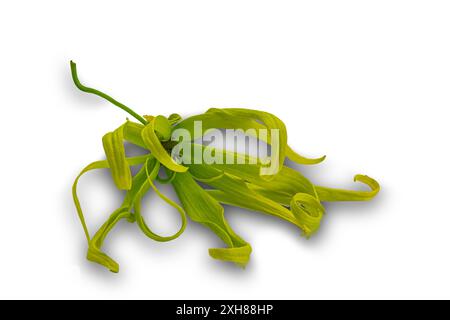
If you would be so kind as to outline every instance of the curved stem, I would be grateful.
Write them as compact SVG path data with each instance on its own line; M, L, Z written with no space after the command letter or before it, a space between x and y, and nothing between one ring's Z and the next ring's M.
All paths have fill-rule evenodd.
M84 92L94 94L103 98L125 111L131 115L139 121L145 125L148 123L143 117L138 114L128 107L106 94L98 90L91 88L82 85L78 78L77 72L76 63L72 61L70 61L71 72L73 81L77 88Z

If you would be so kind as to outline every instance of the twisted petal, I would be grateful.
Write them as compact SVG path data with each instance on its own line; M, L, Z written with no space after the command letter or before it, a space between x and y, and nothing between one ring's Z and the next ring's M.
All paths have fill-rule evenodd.
M133 122L128 120L124 125L124 139L129 142L142 148L146 148L146 144L144 142L142 138L142 130L146 127L139 123ZM168 119L170 126L174 125L181 120L181 116L177 114L171 114ZM143 116L149 119L153 119L156 117Z
M285 156L297 163L307 165L317 164L321 162L325 159L325 156L315 159L309 159L297 153L290 148L287 143L287 131L284 123L277 117L272 114L266 112L247 109L235 109L232 108L228 109L221 109L225 112L228 112L232 116L250 117L253 121L248 125L253 128L257 128L257 121L261 122L264 128L268 130L268 134L266 143L271 144L271 130L274 129L279 130L279 146L280 150L279 157L279 162L280 168L284 163ZM220 112L220 109L211 109L207 112Z
M218 201L227 204L265 213L275 216L295 224L298 225L295 217L292 212L278 203L262 196L249 188L244 180L225 173L219 178L206 182L204 182L216 190L206 190L210 195ZM218 176L220 171L207 165L196 165L194 166L190 166L190 170L194 176L200 176L205 173L209 176L213 176L215 171Z
M146 182L157 194L160 197L167 203L173 207L179 212L181 219L181 226L179 230L174 234L170 236L161 236L155 233L149 228L141 214L141 200L144 195L146 191L145 187L138 191L135 198L133 202L134 212L135 218L138 225L145 235L154 240L161 242L166 242L178 238L184 231L186 227L186 215L184 209L173 201L160 192L153 182L157 175L159 170L160 166L159 162L153 157L149 157L143 169L145 170Z
M268 198L285 206L289 206L293 196L298 193L306 193L317 198L317 194L314 185L305 177L299 172L284 165L280 171L269 180L260 174L260 169L262 165L260 161L247 155L236 153L230 151L217 149L207 146L192 144L193 149L198 148L203 150L210 149L214 149L214 152L223 152L222 159L234 159L233 164L220 164L214 163L209 166L219 171L203 169L204 164L191 164L189 165L196 180L207 183L209 178L220 177L225 173L231 176L238 177L246 181L249 188ZM195 151L190 152L195 154Z
M339 189L328 188L326 187L316 186L317 192L321 201L367 201L373 199L377 195L380 190L380 186L378 182L368 176L364 175L357 175L353 178L355 182L361 182L367 185L371 188L371 191L355 191Z
M114 261L101 251L100 247L107 234L118 221L123 218L128 218L130 221L133 217L129 215L128 208L129 208L137 188L141 188L139 184L133 182L132 188L128 191L124 202L120 208L116 210L94 236L91 240L77 193L77 188L78 182L82 175L92 170L99 169L109 168L109 162L104 160L91 163L82 170L75 180L72 189L72 193L75 206L81 223L88 243L88 259L103 265L107 268L114 272L118 272L118 265ZM144 163L147 159L147 155L125 159L131 167L132 166Z
M276 129L280 130L280 149L282 149L280 153L280 166L284 161L283 151L285 148L285 153L288 158L293 161L300 164L307 165L318 164L324 160L325 156L315 159L306 158L292 150L287 144L287 135L284 123L279 119L270 113L246 109L225 109L211 108L206 113L190 117L177 124L174 128L182 128L189 131L193 140L197 139L204 135L209 129L241 129L252 135L257 134L256 138L260 139L270 145L271 143L271 133L270 129ZM202 132L197 132L194 128L195 121L202 121ZM258 131L262 129L267 130L267 135L260 135ZM248 129L254 129L254 132Z
M318 230L323 214L325 210L318 200L310 195L302 193L298 193L292 198L290 206L292 211L298 220L301 225L302 230L304 231L304 235L308 238L314 233Z
M285 167L271 181L267 181L258 177L255 168L251 169L249 165L241 167L248 169L240 171L241 175L232 165L225 165L219 166L223 171L208 165L189 165L191 174L195 177L199 177L201 181L215 189L206 191L219 202L252 210L269 214L280 218L292 223L300 228L306 237L311 236L319 227L323 215L324 209L320 203L314 187L310 182L299 173L292 169ZM214 176L216 173L216 178L208 180L204 180L204 176ZM285 207L290 205L290 210Z
M209 228L230 247L228 248L213 248L209 249L210 256L216 259L233 262L241 266L245 266L248 262L251 251L250 245L233 232L224 217L224 211L223 207L195 182L190 173L186 172L177 174L172 183L176 192L188 215L194 221L202 224Z
M88 260L101 264L112 272L117 273L119 270L119 266L117 262L103 252L101 248L105 239L108 234L119 221L125 218L130 222L135 222L135 217L130 211L134 204L139 193L148 191L148 187L146 184L145 168L141 168L140 170L133 179L132 188L127 193L121 207L112 213L106 222L102 225L89 242L87 257ZM148 156L143 159L146 163Z
M168 153L160 142L160 138L167 139L170 137L170 127L168 131L167 128L164 124L162 118L156 117L142 130L141 134L143 141L146 147L150 150L153 155L159 162L172 171L179 172L183 172L187 171L187 167L180 165L174 161ZM169 137L166 135L169 130Z
M132 219L132 214L128 210L128 208L118 208L110 217L101 227L94 236L90 242L88 248L87 259L91 261L102 265L111 271L115 273L119 272L119 266L117 262L111 258L101 250L104 240L109 232L122 218Z

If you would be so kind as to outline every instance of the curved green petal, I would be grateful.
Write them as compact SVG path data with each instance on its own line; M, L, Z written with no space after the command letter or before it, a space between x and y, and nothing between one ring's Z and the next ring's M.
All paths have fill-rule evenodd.
M373 199L377 195L380 190L380 186L378 182L368 176L364 175L357 175L354 177L354 181L363 183L367 185L371 188L371 191L354 191L348 190L338 189L316 186L317 192L321 201L367 201Z
M128 120L124 125L123 131L124 133L124 139L129 142L140 147L145 148L146 148L146 146L142 138L142 131L145 127L145 126L139 123L133 122ZM168 119L170 127L171 126L172 126L179 122L181 120L181 116L177 114L171 114ZM155 117L151 117L152 120Z
M87 259L91 261L102 265L111 271L115 273L119 272L119 266L117 262L111 258L101 250L104 240L109 232L120 220L124 218L131 219L132 215L128 210L128 208L120 208L116 210L97 232L92 239L89 244L87 256Z
M128 191L124 202L120 208L116 210L94 236L91 240L77 193L78 182L82 175L92 170L109 168L109 164L106 160L94 162L85 167L76 178L72 187L72 194L77 213L83 228L88 244L88 259L101 264L113 272L118 272L118 267L117 263L102 252L100 248L106 235L119 220L125 217L129 219L132 219L128 212L131 196L138 186L134 182L132 188ZM148 156L146 155L126 159L130 166L138 165L143 163L147 160Z
M155 125L157 125L158 129L161 130L160 123L155 121L158 118L153 118L151 122L142 130L141 134L143 141L146 146L151 152L154 157L162 164L169 169L176 172L185 172L188 168L178 164L171 157L165 149L161 143L155 131ZM159 132L160 136L164 134L164 132Z
M77 193L77 187L80 177L89 171L97 169L100 169L109 168L109 165L107 161L103 160L104 161L97 161L90 164L83 169L76 178L73 184L72 189L72 194L77 213L83 228L86 237L88 242L90 241L90 237L89 233L81 206Z
M292 199L290 204L291 210L297 218L299 222L302 226L302 230L304 231L304 235L308 238L317 231L320 226L321 221L325 210L318 200L310 195L302 193L297 193Z
M130 121L127 121L124 125L123 133L124 135L124 139L129 142L140 147L145 148L146 148L146 146L142 138L141 133L145 126L141 124Z
M260 170L262 165L260 161L247 155L232 152L227 150L215 149L215 152L223 152L223 159L229 158L233 158L235 164L212 164L209 166L220 171L209 170L205 171L201 169L205 164L195 164L190 161L189 167L196 169L191 172L196 180L207 183L209 179L216 179L221 177L225 173L244 180L247 182L249 188L268 198L288 207L293 196L298 193L307 193L317 198L317 194L314 185L305 177L299 172L284 165L280 171L269 180L260 174ZM190 153L195 153L194 149L201 149L200 152L209 149L214 149L213 147L198 145L200 144L192 144L193 151Z
M172 184L182 204L190 218L194 221L202 224L209 228L231 248L213 248L209 249L210 256L216 259L233 262L241 266L245 266L248 262L251 251L251 246L237 235L233 231L225 220L223 207L195 182L190 173L178 173L172 183Z
M269 181L253 179L249 181L249 187L253 190L283 205L288 206L290 203L293 196L298 193L304 193L318 199L318 195L314 186L310 181L299 172L291 168L284 166L279 173L275 176L273 180Z
M107 160L111 169L112 176L115 183L118 189L125 190L130 190L132 182L132 178L131 171L126 159L125 149L123 143L124 138L123 131L123 126L121 126L115 130L104 135L102 141Z
M326 159L325 155L321 157L317 158L308 158L301 155L292 150L290 146L288 144L286 151L286 156L292 161L299 164L306 165L311 165L318 164L322 162Z
M148 189L145 183L146 181L145 169L142 167L133 179L132 188L127 193L121 207L112 213L108 219L99 229L95 234L89 244L87 256L87 260L101 264L112 272L117 273L119 270L119 266L117 262L103 252L101 248L105 239L108 234L117 223L124 218L131 222L135 222L134 214L130 211L133 206L139 192L146 192ZM148 156L143 160L146 161Z
M205 183L212 182L215 180L222 178L225 173L224 171L220 170L214 170L204 171L200 169L197 169L190 172L192 177L196 180ZM194 167L200 166L195 164L191 164L190 167Z
M233 108L217 109L213 108L209 110L208 109L207 113L220 113L218 114L229 113L233 117L240 117L249 118L261 122L268 130L268 134L271 135L271 130L278 130L279 133L277 142L279 146L272 146L272 153L274 152L278 154L278 170L272 173L276 174L281 167L283 166L285 158L287 145L287 131L284 123L277 117L272 114L266 112L255 110L239 108ZM273 142L269 138L268 142L269 141Z
M210 195L218 201L227 204L265 213L278 217L294 224L298 225L297 220L291 211L278 203L262 196L249 188L244 180L225 173L222 177L206 182L206 184L217 190L206 190ZM214 175L214 170L218 176L220 171L207 165L196 165L194 166L190 166L190 170L194 176L201 176L202 174L206 174L210 176Z
M285 153L287 142L287 136L286 129L283 122L276 117L268 113L249 109L219 109L213 108L208 110L205 114L194 116L184 120L177 125L173 129L182 128L191 132L191 137L193 140L199 138L198 134L203 135L208 129L240 129L244 130L253 129L257 130L264 129L269 129L268 136L270 136L270 129L274 129L279 130L279 148L273 148L272 151L278 153L278 167L284 163ZM200 133L195 131L194 126L196 121L202 121L202 132ZM256 120L263 122L263 124L258 123ZM270 143L270 139L264 142ZM276 172L271 173L275 174Z
M280 139L279 144L280 146L279 163L281 167L284 163L285 156L291 160L299 164L307 165L318 164L327 158L324 156L314 159L304 157L292 150L287 143L287 131L284 122L274 115L270 113L256 110L237 108L232 108L218 109L213 108L206 112L221 113L222 118L224 116L223 112L228 113L233 117L237 116L254 118L247 123L248 127L243 130L251 128L259 129L264 128L268 129L268 135L266 143L271 144L271 129L275 129L280 131L279 137Z
M139 191L136 196L136 198L133 205L135 218L138 225L145 235L154 240L161 242L165 242L170 241L179 237L184 231L186 227L186 216L185 212L183 208L160 192L153 182L157 176L160 166L159 162L154 158L150 157L144 166L147 182L154 191L167 203L176 209L180 213L181 221L181 226L179 230L174 234L170 236L161 236L155 233L149 228L141 214L141 200L145 192Z
M86 225L84 216L79 199L77 193L77 188L80 177L91 170L100 169L104 169L109 168L109 163L105 160L101 161L97 161L90 164L85 167L79 174L76 178L73 184L72 189L72 194L74 202L77 212L88 242L90 241L88 229ZM144 163L147 159L148 155L143 155L145 156L141 156L129 158L126 159L129 165L132 166Z
M160 141L167 141L170 139L171 135L171 126L169 121L166 117L159 115L152 120L153 124L152 123L155 133Z
M248 109L222 109L214 108L208 110L207 113L193 116L186 119L177 124L173 129L177 129L181 128L189 131L193 140L197 139L204 135L209 129L241 129L250 135L254 136L259 139L270 145L271 143L271 136L270 127L263 123L258 122L254 117L250 117L250 113L258 111L252 110L248 110L250 112L238 115L232 110L246 110ZM286 157L299 164L306 165L310 165L317 164L325 160L325 156L319 158L313 159L308 158L301 155L292 150L287 143L287 133L286 136ZM286 132L283 122L274 116L271 116L276 118L271 125L281 125L281 133ZM196 121L202 121L202 131L198 132L193 128ZM266 136L258 134L260 129L269 129ZM249 129L254 129L256 132L256 137L252 130ZM265 116L268 117L269 113L265 113Z
M260 185L256 185L248 181L246 182L237 176L231 175L225 171L222 177L204 182L215 189L205 191L219 202L275 216L294 224L302 230L304 236L309 237L319 228L324 211L324 209L319 200L314 187L308 180L292 169L285 167L279 172L271 182L255 178L254 181ZM211 166L191 165L189 170L193 176L212 175L215 169L218 175L220 171ZM285 207L289 206L290 210Z

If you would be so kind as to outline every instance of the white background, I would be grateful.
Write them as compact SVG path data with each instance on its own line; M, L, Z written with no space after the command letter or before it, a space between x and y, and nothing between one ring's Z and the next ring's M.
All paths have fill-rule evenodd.
M450 151L448 146L450 94L450 3L446 1L247 1L243 0L137 1L18 1L0 3L0 95L2 150L1 155L0 298L140 298L151 299L244 298L248 299L353 298L450 298L450 213L448 208ZM274 218L229 207L226 214L233 228L252 244L254 251L246 271L208 257L207 248L222 245L212 232L191 222L182 237L170 243L157 243L145 237L134 224L120 223L107 239L104 249L121 264L120 274L113 274L85 260L86 243L69 193L74 177L86 163L103 158L101 136L125 121L125 113L97 97L81 93L71 83L68 60L76 60L82 82L106 91L142 114L168 114L175 111L185 116L203 112L210 107L242 107L262 109L277 114L287 125L291 146L308 156L328 155L326 162L315 167L300 168L314 183L337 187L365 188L352 182L353 175L360 172L378 179L383 189L373 202L330 204L320 232L310 240L303 239L296 228ZM120 202L121 194L115 191L108 171L87 174L80 182L80 194L91 230L98 227ZM179 227L175 213L152 195L145 202L146 217L154 229L168 235Z

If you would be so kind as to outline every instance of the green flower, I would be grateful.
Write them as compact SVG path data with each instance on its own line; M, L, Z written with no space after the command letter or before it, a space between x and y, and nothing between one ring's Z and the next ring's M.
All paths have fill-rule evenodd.
M177 239L186 228L187 218L208 228L224 242L226 247L209 249L210 256L216 259L231 262L243 267L247 264L252 250L250 245L233 231L225 219L223 204L239 207L267 214L295 224L307 239L318 230L325 211L321 203L327 201L370 201L380 190L379 184L369 176L356 175L355 180L370 186L371 191L357 191L334 189L315 185L299 172L285 165L286 158L303 165L311 165L321 163L326 158L309 159L294 152L289 145L286 127L280 119L267 112L239 108L211 109L202 114L183 119L177 113L169 116L141 116L126 106L100 91L83 86L79 81L75 63L71 62L72 77L76 86L82 91L100 96L133 116L138 122L128 120L118 128L104 135L103 144L106 160L93 162L84 168L75 180L72 191L74 201L88 244L87 259L100 264L114 272L119 272L119 265L102 250L102 245L108 234L118 222L124 219L131 223L136 223L140 230L151 239L162 242ZM118 189L126 191L122 204L110 216L94 235L90 236L76 191L78 182L83 174L95 169L110 169L113 180ZM196 143L197 139L201 138L212 129L230 129L241 130L270 146L272 150L270 160L215 148ZM172 236L162 236L155 233L148 227L141 213L141 199L152 190L180 214L181 228ZM149 153L136 157L127 157L124 146L125 142L144 148ZM172 185L178 197L180 204L165 196L157 187L157 183ZM186 135L177 144L173 138L181 129ZM219 159L228 161L202 161L197 155L205 155L212 159ZM132 166L142 166L133 177ZM165 179L160 176L161 170L165 172ZM200 121L202 125L200 129L195 126Z

